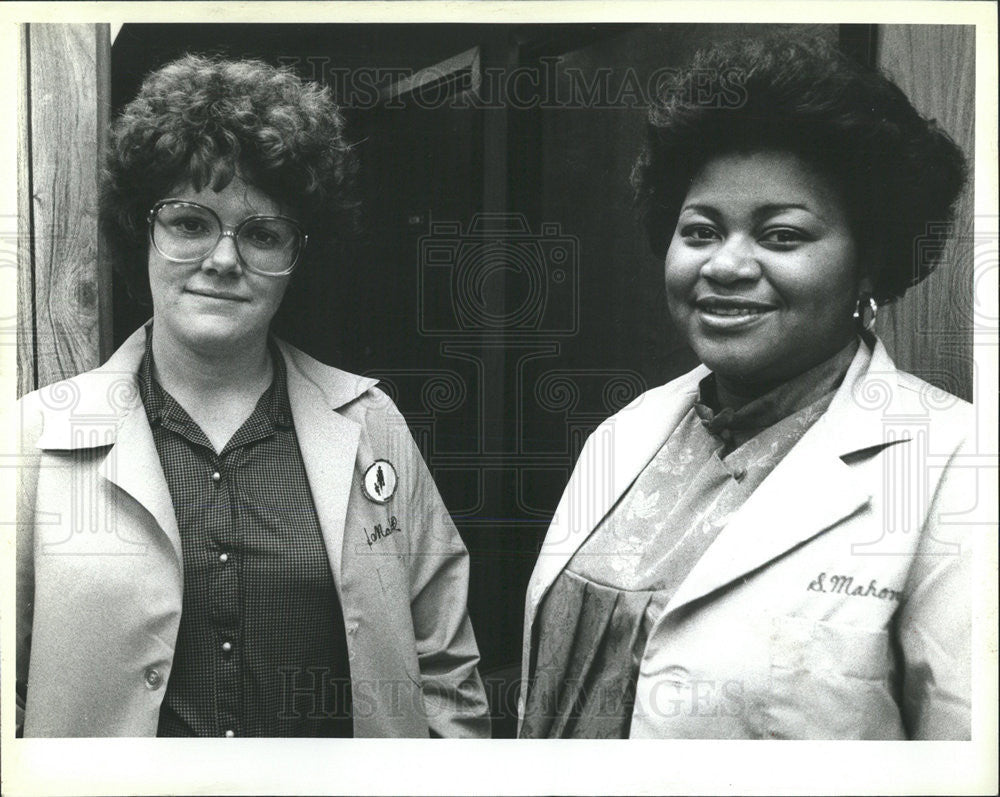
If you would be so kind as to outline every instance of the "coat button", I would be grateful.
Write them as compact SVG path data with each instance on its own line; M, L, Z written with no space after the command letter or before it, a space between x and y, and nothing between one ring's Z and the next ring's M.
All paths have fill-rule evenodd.
M145 669L144 680L147 687L152 690L158 689L162 684L162 677L159 671L152 667Z
M232 651L232 643L228 641L224 641L221 646L221 648L224 653L228 653Z
M231 729L227 729L224 734L226 738L234 738L235 736L235 732Z

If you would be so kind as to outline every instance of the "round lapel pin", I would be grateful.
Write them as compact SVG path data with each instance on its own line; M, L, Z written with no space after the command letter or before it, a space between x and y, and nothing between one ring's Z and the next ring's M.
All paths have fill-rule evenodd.
M364 491L367 498L375 503L384 504L392 498L397 486L397 476L394 467L388 460L379 459L374 461L364 474Z

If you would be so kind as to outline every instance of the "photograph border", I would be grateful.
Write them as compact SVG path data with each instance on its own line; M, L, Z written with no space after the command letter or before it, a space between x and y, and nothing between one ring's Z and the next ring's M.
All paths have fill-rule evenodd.
M2 598L0 714L3 794L706 794L874 793L985 794L997 791L997 538L993 534L974 575L990 600L974 607L973 741L967 742L784 742L648 740L523 742L515 740L284 740L14 739L14 581L13 528L4 514L1 570ZM997 7L995 2L731 2L611 3L581 2L288 2L4 3L0 8L0 50L3 60L3 101L8 109L18 107L19 25L25 22L323 22L506 23L553 22L767 22L915 24L967 24L976 26L975 233L997 240ZM984 465L996 483L998 339L995 329L975 334L976 412ZM9 113L0 128L3 185L0 219L17 218L17 116ZM15 450L10 404L15 396L16 347L0 345L0 378L4 389L3 454ZM976 298L997 318L996 261L976 263ZM16 319L16 280L5 276L2 316ZM0 501L11 507L15 469L3 467ZM996 517L995 505L984 516Z

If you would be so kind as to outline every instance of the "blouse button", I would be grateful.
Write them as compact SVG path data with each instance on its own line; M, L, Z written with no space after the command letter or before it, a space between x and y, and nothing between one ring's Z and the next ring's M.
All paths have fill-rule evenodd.
M224 734L226 738L234 738L235 736L235 732L231 729L227 729Z
M224 552L223 552L221 553L220 553L218 558L220 562L224 564L228 561L229 557L228 553Z
M211 478L216 483L220 481L221 477L221 473L217 471L216 471L212 473Z
M147 687L152 690L158 689L162 683L162 677L158 670L152 667L146 669L144 676L144 680Z
M222 642L221 648L224 653L230 653L232 650L232 644L229 640Z

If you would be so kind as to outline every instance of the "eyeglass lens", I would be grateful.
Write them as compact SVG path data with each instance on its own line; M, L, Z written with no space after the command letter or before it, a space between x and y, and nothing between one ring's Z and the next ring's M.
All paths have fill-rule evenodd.
M192 203L168 203L158 208L153 227L153 241L157 249L166 257L179 260L195 260L208 256L216 247L222 235L221 222L212 210ZM286 271L295 263L301 247L301 234L298 228L288 220L277 217L246 218L236 229L235 244L239 256L250 269L264 272L275 273Z

